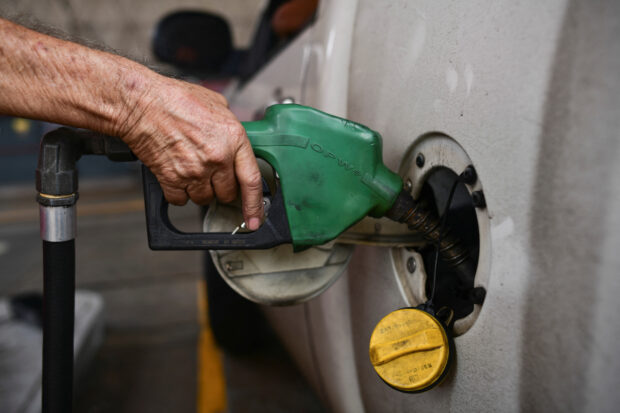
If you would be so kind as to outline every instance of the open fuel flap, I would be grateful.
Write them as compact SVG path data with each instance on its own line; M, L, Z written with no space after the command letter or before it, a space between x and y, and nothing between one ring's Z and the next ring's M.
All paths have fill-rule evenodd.
M303 302L319 295L338 279L345 269L353 252L353 245L341 244L333 241L324 245L314 246L299 252L294 252L292 244L283 244L267 250L213 250L209 251L217 270L230 287L245 298L257 303L267 305L289 305ZM243 219L239 203L221 204L213 202L204 218L203 227L204 232L225 232L246 231L238 225ZM258 163L264 183L264 192L274 193L279 180L269 164L259 158ZM265 213L269 215L269 205L265 205Z
M308 300L318 295L329 287L342 273L346 267L352 254L353 246L331 242L325 245L313 247L301 252L294 253L292 245L286 244L266 250L211 250L210 254L219 273L231 288L244 297L257 303L269 305L290 305ZM242 219L240 209L227 205L217 204L210 208L205 218L204 225L205 232L214 232L233 231Z

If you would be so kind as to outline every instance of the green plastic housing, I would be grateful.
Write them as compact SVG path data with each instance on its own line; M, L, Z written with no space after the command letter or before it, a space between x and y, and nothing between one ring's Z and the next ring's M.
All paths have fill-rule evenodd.
M362 125L301 105L282 104L270 106L262 120L243 123L256 156L268 162L278 173L290 229L295 250L301 250L310 246L323 244L334 239L349 227L368 215L375 217L382 217L393 204L402 188L402 179L386 167L382 160L382 139L378 133Z

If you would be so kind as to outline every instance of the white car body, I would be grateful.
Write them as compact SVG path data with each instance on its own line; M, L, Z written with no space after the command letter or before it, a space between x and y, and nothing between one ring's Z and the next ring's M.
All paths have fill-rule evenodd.
M490 250L477 269L486 275L475 279L488 290L486 299L472 328L455 339L458 358L453 371L441 385L423 394L406 394L390 388L377 377L368 359L368 341L375 324L389 312L407 305L399 286L389 248L358 246L345 274L324 294L302 305L264 309L283 341L329 409L336 412L483 411L617 411L620 401L620 272L620 184L620 3L616 1L446 1L322 0L315 22L230 98L233 110L244 120L250 120L255 111L273 101L276 88L299 103L359 122L383 134L384 162L396 171L408 147L422 135L436 131L449 135L461 145L475 165L485 192L490 229L485 236Z

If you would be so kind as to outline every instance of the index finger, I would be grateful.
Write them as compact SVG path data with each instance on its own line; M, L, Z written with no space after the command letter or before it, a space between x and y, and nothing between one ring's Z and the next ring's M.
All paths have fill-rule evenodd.
M261 176L256 159L248 140L246 143L241 146L236 154L234 165L237 178L240 186L242 199L242 209L245 222L249 230L255 230L259 227L264 214L263 209L262 182Z

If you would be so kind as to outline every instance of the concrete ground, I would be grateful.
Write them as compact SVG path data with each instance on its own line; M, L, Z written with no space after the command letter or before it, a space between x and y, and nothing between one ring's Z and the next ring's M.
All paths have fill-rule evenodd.
M85 380L78 383L77 412L84 412L266 412L321 412L322 407L276 339L264 349L248 356L235 356L223 354L216 348L204 317L204 297L201 293L202 273L201 252L153 252L148 249L141 191L135 175L98 184L83 182L78 205L77 272L77 288L95 291L102 295L105 306L104 315L106 326L104 342ZM13 197L0 199L0 296L29 291L40 291L42 283L42 263L38 224L38 214L33 192L22 186ZM199 229L199 211L195 206L173 209L173 221L184 230Z

